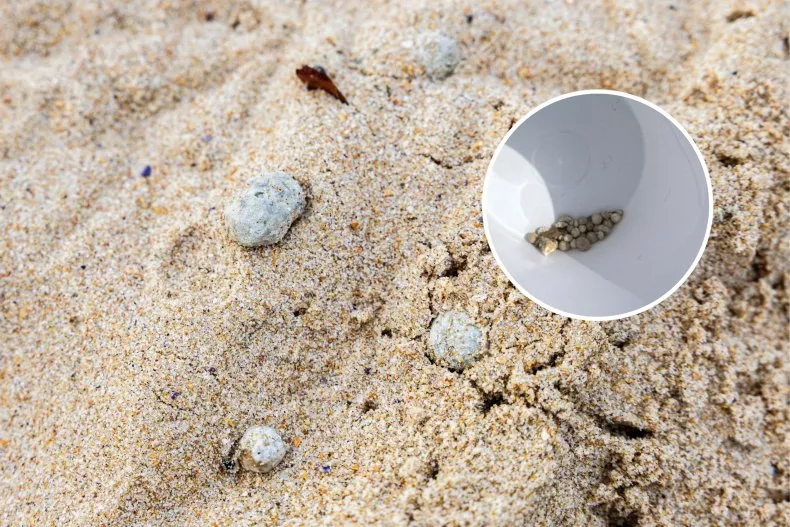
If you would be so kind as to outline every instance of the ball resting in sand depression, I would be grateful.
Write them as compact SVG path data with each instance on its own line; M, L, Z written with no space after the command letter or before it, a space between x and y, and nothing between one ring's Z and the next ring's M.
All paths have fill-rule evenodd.
M416 55L419 62L423 67L427 75L434 80L441 80L450 76L458 66L461 58L460 47L457 41L452 37L440 32L428 32L419 35L416 44Z
M435 319L431 326L429 339L430 343L429 353L431 358L438 364L456 371L461 371L475 362L479 357L482 351L484 343L484 337L482 331L473 322L467 314L455 311L450 311L441 314Z
M305 194L299 182L289 175L281 172L275 172L256 177L250 180L248 188L239 193L225 208L224 215L227 231L230 237L241 245L248 247L255 247L271 245L277 243L284 237L291 225L304 212L305 202Z
M242 468L249 471L263 473L270 472L281 462L287 451L287 447L276 430L267 426L252 426L245 431L239 443L237 453L239 462Z

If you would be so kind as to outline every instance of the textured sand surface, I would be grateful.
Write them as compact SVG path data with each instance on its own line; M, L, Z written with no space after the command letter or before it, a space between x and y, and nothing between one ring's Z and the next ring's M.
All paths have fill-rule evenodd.
M790 144L790 6L787 2L721 1L366 2L114 2L2 2L0 18L0 526L231 525L790 525L790 334ZM479 215L482 182L492 151L510 126L536 104L559 94L585 88L613 88L642 96L664 107L686 127L706 157L714 187L715 215L709 247L690 280L658 308L622 322L584 323L552 315L524 298L507 281L487 248ZM261 169L290 172L308 190L308 208L277 247L247 250L229 241L220 215L225 202ZM459 374L431 363L426 355L430 321L445 310L465 311L484 331L485 357ZM222 449L254 424L275 426L290 447L284 461L270 474L228 473L222 466ZM410 48L422 32L436 29L459 39L462 59L454 76L434 82L421 73ZM324 65L351 104L303 88L293 71L304 63Z

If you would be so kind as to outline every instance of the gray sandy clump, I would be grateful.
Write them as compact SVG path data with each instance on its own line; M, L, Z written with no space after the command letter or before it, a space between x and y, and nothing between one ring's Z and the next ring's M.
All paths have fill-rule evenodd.
M450 76L455 70L460 62L460 48L457 40L441 32L429 32L421 34L417 41L416 54L418 61L425 70L426 74L432 79L437 80L441 80Z
M476 361L479 357L483 347L484 339L482 331L475 325L469 316L464 313L456 311L449 311L438 316L431 326L430 335L430 344L428 352L431 358L435 362L452 370L461 371Z
M243 191L225 207L224 216L228 234L233 240L246 247L255 247L271 245L279 242L285 235L292 224L302 213L306 204L304 191L298 181L289 175L280 171L251 179L248 188Z
M237 453L239 462L242 468L249 471L261 473L271 472L281 461L286 453L286 446L277 431L267 426L252 426L246 430L239 443Z

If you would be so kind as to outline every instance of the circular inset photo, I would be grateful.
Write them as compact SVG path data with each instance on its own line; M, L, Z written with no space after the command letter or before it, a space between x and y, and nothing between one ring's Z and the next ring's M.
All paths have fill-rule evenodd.
M559 315L588 320L610 320L631 316L653 307L673 293L685 281L699 261L709 237L712 218L712 190L707 168L697 146L677 121L659 107L634 95L606 90L589 90L562 95L535 108L510 130L496 150L485 178L482 203L485 233L493 255L512 283L529 298Z

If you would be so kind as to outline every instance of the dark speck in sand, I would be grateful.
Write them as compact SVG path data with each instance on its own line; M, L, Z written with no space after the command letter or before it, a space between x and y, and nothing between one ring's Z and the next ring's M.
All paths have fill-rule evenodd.
M180 394L179 392L175 391L170 394L170 398L171 400L175 400Z
M325 465L318 468L324 473L328 473L331 472L331 466L327 465Z
M149 177L152 173L152 168L150 165L146 165L139 174L143 177Z
M367 367L369 368L365 368L364 371L365 374L370 374L371 372L371 368Z

